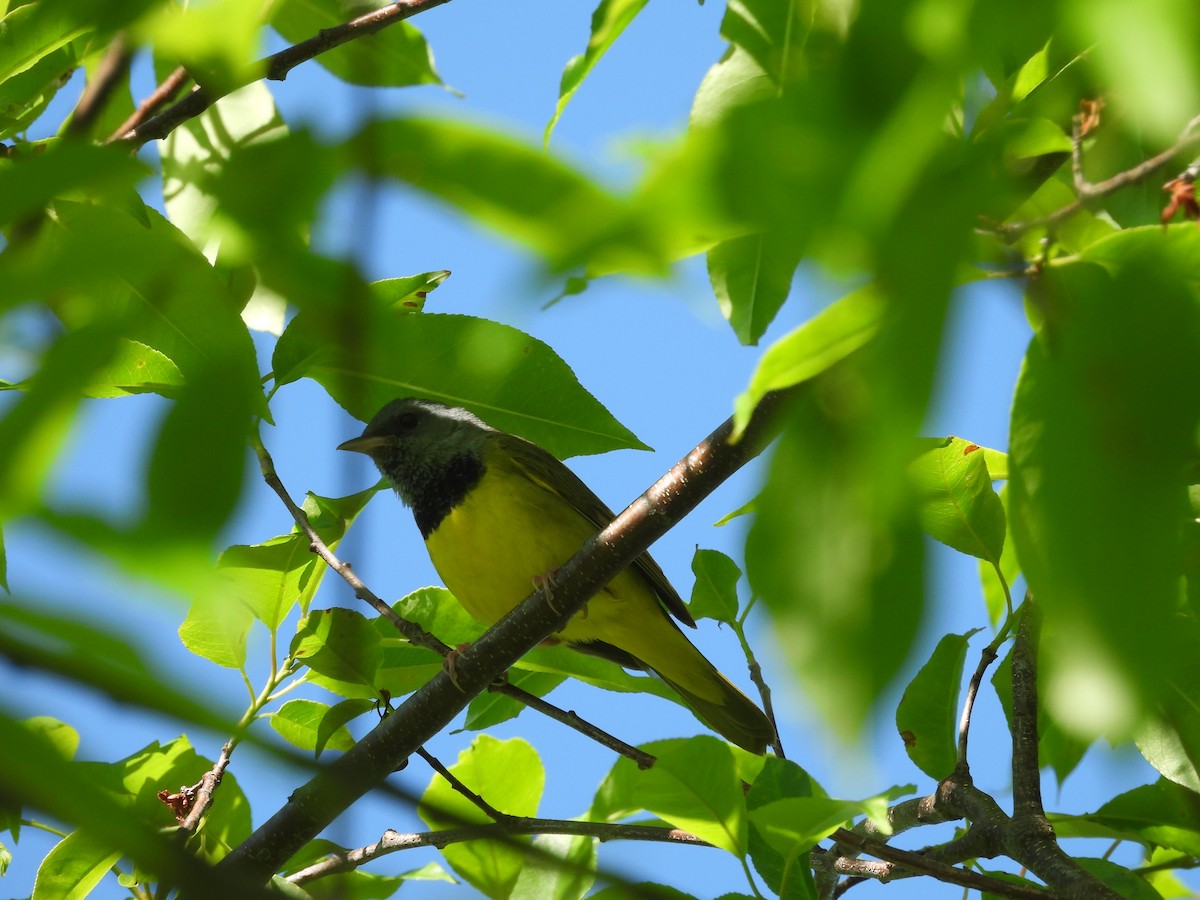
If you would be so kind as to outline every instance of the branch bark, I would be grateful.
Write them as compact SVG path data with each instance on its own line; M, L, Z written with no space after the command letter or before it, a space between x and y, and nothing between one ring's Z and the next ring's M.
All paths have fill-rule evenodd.
M783 394L764 397L739 443L730 443L734 422L727 420L593 538L557 572L553 606L539 589L456 658L456 685L444 671L418 690L354 747L293 793L288 802L217 866L259 884L272 876L282 864L360 797L387 778L416 749L444 728L474 695L478 694L532 647L561 629L589 598L766 445L774 434Z
M220 92L199 86L182 99L162 112L120 135L117 142L126 144L135 150L151 140L162 139L182 123L201 114L221 98L236 89L264 77L273 80L283 80L296 65L352 40L365 37L426 10L445 4L450 0L398 0L392 4L372 11L340 25L321 31L315 36L259 61L249 69L259 74L232 86L228 91Z

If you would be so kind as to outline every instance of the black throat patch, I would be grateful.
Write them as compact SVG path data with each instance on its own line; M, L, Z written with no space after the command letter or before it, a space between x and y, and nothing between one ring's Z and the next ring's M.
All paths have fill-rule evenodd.
M423 538L427 539L454 507L458 505L483 476L486 467L481 457L464 454L455 457L435 473L429 473L428 477L417 480L412 486L412 509L414 518Z

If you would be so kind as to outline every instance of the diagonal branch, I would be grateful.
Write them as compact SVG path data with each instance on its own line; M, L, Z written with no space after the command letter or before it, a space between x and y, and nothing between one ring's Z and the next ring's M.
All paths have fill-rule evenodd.
M200 86L161 113L145 121L120 135L118 141L135 149L152 140L162 139L182 123L201 114L222 97L263 77L273 80L283 80L294 66L353 40L368 36L426 10L445 4L450 0L399 0L393 3L360 16L343 24L322 30L315 36L269 56L248 68L256 74L230 86L223 92Z
M618 516L557 572L553 606L540 588L457 657L456 683L443 671L417 691L352 748L292 795L287 803L217 866L230 871L259 884L266 881L295 853L353 803L388 777L404 759L445 727L473 696L482 691L529 649L561 629L592 596L745 463L759 453L774 434L784 394L778 392L763 399L738 443L731 443L733 419L726 421Z

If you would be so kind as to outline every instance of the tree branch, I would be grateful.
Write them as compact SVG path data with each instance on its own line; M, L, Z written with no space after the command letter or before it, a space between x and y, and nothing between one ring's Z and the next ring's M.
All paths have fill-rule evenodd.
M106 144L116 141L129 132L168 103L172 101L191 77L183 66L179 66L165 78L147 98L140 103L135 111L107 138Z
M451 844L473 840L547 834L593 837L600 841L621 840L681 844L706 847L713 846L684 830L652 826L588 822L572 820L508 817L502 822L429 832L403 834L389 829L376 843L354 850L333 854L287 877L288 882L302 885L323 877L351 870L391 853L424 847L443 848Z
M1052 825L1045 815L1041 794L1038 735L1037 648L1040 627L1039 610L1028 593L1020 614L1012 658L1013 816L1006 843L1011 856L1067 898L1099 898L1118 900L1119 895L1105 886L1060 848Z
M118 141L135 149L152 140L162 139L182 123L201 114L225 95L263 77L280 81L297 65L352 40L368 36L388 26L424 11L445 4L450 0L398 0L392 4L372 11L340 25L322 30L315 36L261 60L248 68L257 75L234 84L226 91L220 92L204 87L198 87L171 107L120 135Z
M66 126L65 133L72 136L85 134L103 111L117 85L129 70L132 54L125 39L119 36L111 44L96 70L93 78L89 80Z
M782 394L771 394L761 402L740 442L731 444L732 420L727 420L561 567L557 573L553 606L540 588L457 657L455 684L444 671L420 688L358 743L290 797L288 802L217 866L264 883L291 856L349 806L393 772L410 754L446 726L474 695L480 692L532 647L563 628L588 599L761 449L774 433Z

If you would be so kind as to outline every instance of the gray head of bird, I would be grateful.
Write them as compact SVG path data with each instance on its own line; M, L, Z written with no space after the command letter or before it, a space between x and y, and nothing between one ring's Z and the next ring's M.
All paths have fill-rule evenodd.
M360 436L340 444L337 449L362 453L370 456L380 471L392 484L406 504L412 505L423 485L443 479L457 468L482 466L484 444L493 429L468 410L418 398L402 398L388 403L372 418Z

